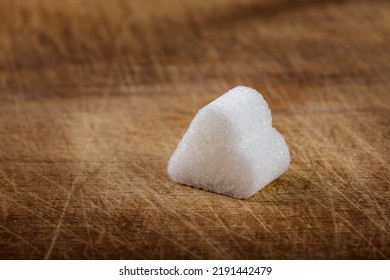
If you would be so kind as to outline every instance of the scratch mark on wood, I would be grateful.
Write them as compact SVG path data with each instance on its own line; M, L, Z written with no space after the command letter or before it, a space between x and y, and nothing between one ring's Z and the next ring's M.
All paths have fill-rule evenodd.
M56 242L62 225L63 221L65 215L71 199L74 193L76 188L76 184L74 183L65 202L63 209L56 227L55 228L51 241L50 245L45 254L44 259L47 260L49 259Z
M27 240L15 232L4 226L0 224L0 228L1 228L10 234L14 236L18 239L20 240L29 247L30 247L36 251L36 252L40 253L40 251L37 247L33 245Z

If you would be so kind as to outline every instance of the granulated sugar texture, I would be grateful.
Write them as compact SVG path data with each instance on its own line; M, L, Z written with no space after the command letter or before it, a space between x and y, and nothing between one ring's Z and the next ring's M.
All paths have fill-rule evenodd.
M191 123L189 128L171 157L168 164L168 173L174 181L188 185L237 198L247 198L253 195L287 170L290 162L290 156L288 147L283 137L272 125L272 115L267 103L259 92L253 89L242 86L237 86L226 93L200 110Z

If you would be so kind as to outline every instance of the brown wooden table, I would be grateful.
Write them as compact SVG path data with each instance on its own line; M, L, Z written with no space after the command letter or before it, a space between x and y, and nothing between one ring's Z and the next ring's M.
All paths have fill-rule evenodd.
M0 0L0 258L7 259L264 259L390 259L390 192L389 188L390 90L390 1L305 1L270 0L154 1L6 1ZM176 184L169 179L166 170L167 162L197 110L237 84L251 86L262 92L273 111L274 125L285 137L290 148L292 161L289 171L249 200L239 200Z

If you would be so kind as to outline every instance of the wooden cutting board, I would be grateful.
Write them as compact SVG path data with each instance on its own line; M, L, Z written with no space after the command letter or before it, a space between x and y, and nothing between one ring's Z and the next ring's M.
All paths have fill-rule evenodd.
M1 1L0 18L0 258L8 259L319 259L390 259L389 165L390 111L390 1L308 1L267 0L157 1L11 1ZM166 172L167 161L198 110L237 84L253 87L262 92L272 109L274 126L284 135L290 148L292 160L289 171L250 199L239 200L180 185L171 181Z

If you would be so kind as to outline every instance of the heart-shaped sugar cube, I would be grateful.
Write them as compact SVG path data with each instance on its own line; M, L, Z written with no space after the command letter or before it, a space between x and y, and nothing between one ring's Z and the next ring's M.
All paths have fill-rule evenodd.
M283 137L272 125L272 115L267 103L259 92L249 87L237 86L229 91L200 110L191 123L189 128L183 137L168 163L168 173L173 180L179 183L238 198L248 198L285 172L288 168L290 161L290 156L288 147Z

